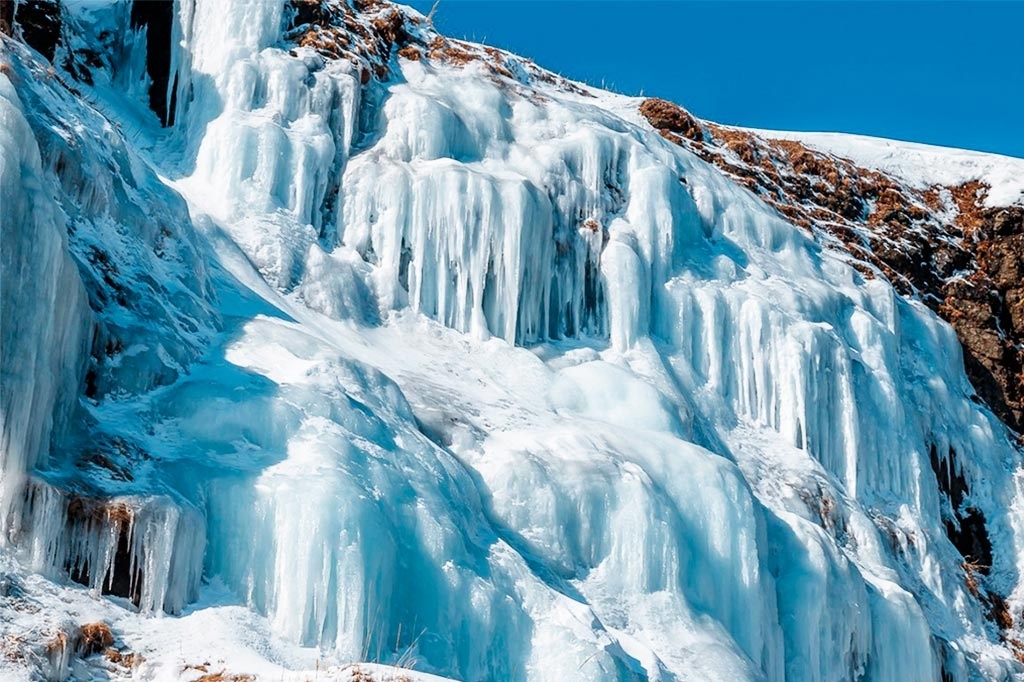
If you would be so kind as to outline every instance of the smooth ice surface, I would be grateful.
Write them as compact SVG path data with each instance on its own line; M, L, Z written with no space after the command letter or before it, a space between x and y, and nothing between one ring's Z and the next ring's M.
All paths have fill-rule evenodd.
M399 664L461 680L871 680L1005 678L1020 671L974 595L943 525L953 511L932 469L932 452L965 480L969 504L985 515L994 561L984 586L1008 597L1010 613L1021 612L1022 523L1018 452L997 420L973 399L954 332L923 306L858 273L709 166L650 130L635 113L636 101L596 90L576 92L539 78L519 59L501 55L510 79L472 61L461 68L391 56L392 77L361 83L361 66L281 42L290 10L278 2L184 0L177 4L173 66L181 87L176 127L162 131L145 107L143 33L104 64L84 103L39 74L38 58L5 41L14 76L0 76L4 306L3 481L12 569L73 578L112 603L30 576L25 585L40 603L72 602L111 621L120 640L146 656L140 677L167 680L212 657L230 671L279 678L357 661ZM76 28L87 45L103 30L130 32L120 4L76 4ZM414 13L410 30L428 42L433 34ZM66 678L73 663L56 661L51 677Z

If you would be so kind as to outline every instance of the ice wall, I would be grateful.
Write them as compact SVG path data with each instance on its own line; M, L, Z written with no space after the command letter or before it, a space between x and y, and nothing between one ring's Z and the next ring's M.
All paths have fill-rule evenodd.
M133 434L118 434L122 419L105 417L103 409L176 380L209 339L219 320L211 305L207 273L182 199L163 185L127 143L122 132L49 73L23 45L5 41L3 87L3 313L2 380L3 460L1 464L4 533L32 569L54 576L68 576L98 591L130 598L143 610L178 611L197 595L204 545L204 521L194 505L164 493L136 469L151 455L134 445Z
M309 250L315 250L318 238L329 228L324 219L332 213L325 205L329 185L335 193L340 169L346 160L354 133L361 92L358 69L348 61L326 61L312 50L303 50L298 58L276 46L286 21L285 3L233 1L221 3L181 2L178 17L183 29L183 48L179 53L181 92L179 115L180 127L188 131L188 152L194 166L188 178L211 202L205 208L219 217L270 283L289 291L301 281Z
M0 387L0 526L6 539L19 531L26 474L48 454L52 437L60 437L77 402L78 389L84 375L90 317L86 295L75 266L68 254L63 215L48 193L40 162L39 152L18 96L7 74L0 73L0 254L0 288L3 292L3 304L0 310L0 372L4 378ZM0 65L8 58L0 51Z
M166 612L176 614L198 597L206 537L204 520L195 508L163 496L92 498L66 491L49 481L33 481L30 485L25 514L30 532L28 539L28 561L33 568L41 573L59 576L65 571L74 580L87 586L98 594L113 594L129 599L144 613Z
M674 392L692 390L705 402L704 416L718 425L746 473L753 457L724 424L743 424L771 434L829 475L831 495L857 520L821 539L788 514L772 525L769 548L801 547L816 559L776 565L787 673L817 679L851 679L863 674L888 679L900 669L924 680L937 676L939 663L925 610L899 582L929 586L928 609L935 631L948 633L957 617L978 634L986 630L982 614L966 604L956 556L945 537L936 482L927 457L933 444L954 448L975 471L1001 469L1017 457L992 415L971 405L957 345L950 329L924 309L898 298L886 284L865 281L747 195L689 157L592 106L557 101L536 105L468 69L455 73L408 62L384 107L382 139L348 164L342 190L341 241L373 263L382 306L411 306L457 329L522 341L608 335L612 348L635 355L646 337L669 346L660 352L679 383L667 393L686 412L692 404ZM1018 495L1011 480L993 483L978 475L971 483L977 503L988 508L989 532L1005 544L993 572L1007 593L1016 589L1017 532L999 509ZM496 482L484 475L489 493L510 511L499 522L520 532L577 525L562 518L522 519L510 510L536 508L539 488L524 472L535 451L524 461L512 460ZM857 612L808 613L808 604L856 602ZM744 653L771 648L763 632ZM624 523L612 533L644 537L635 527ZM545 458L548 466L564 457L563 442ZM936 556L941 556L954 575L935 574ZM765 472L750 472L752 486L769 485ZM872 527L863 514L895 520ZM788 513L793 503L761 497ZM443 123L425 130L417 122L437 119ZM905 549L906 540L930 550Z
M293 9L283 2L182 0L173 29L183 40L171 60L179 85L175 126L168 134L142 124L126 139L87 106L51 96L56 86L22 86L34 105L31 131L13 93L2 112L44 148L45 173L29 159L24 186L4 166L4 203L31 208L33 171L44 174L74 227L66 247L54 222L48 273L60 279L64 249L75 255L94 321L85 437L112 446L59 450L36 474L23 518L28 556L37 569L135 600L141 610L179 612L201 589L201 575L224 584L286 639L339 659L402 660L461 679L557 680L712 679L898 680L1010 676L1014 668L946 533L951 511L929 459L941 452L969 488L965 502L983 513L994 560L981 587L1010 597L1009 610L1019 612L1019 457L1000 424L972 399L953 332L922 306L857 272L712 168L647 128L628 99L564 88L506 60L507 77L478 61L456 66L389 55L389 67L364 83L361 68L283 39ZM31 467L49 428L4 393L4 453ZM59 306L32 306L30 338L56 349L50 338ZM137 32L125 53L122 76L137 81L144 47ZM61 344L80 347L88 314L82 298ZM63 357L42 359L34 377L73 372ZM110 117L127 112L109 92L97 106ZM422 20L409 40L433 41ZM21 155L6 137L4 163ZM41 400L75 392L50 386ZM383 30L353 14L362 31Z
M206 573L224 581L279 629L304 644L324 646L341 658L413 656L421 665L463 678L546 679L578 673L596 681L644 678L643 664L674 670L694 663L688 655L673 654L669 633L705 632L704 639L731 642L720 647L721 664L752 678L782 679L783 652L774 588L761 547L766 543L762 514L735 465L697 446L651 431L647 448L604 430L587 438L570 426L528 442L524 434L512 438L516 445L493 443L471 468L425 437L398 386L377 371L343 356L291 323L260 316L243 326L225 356L240 371L231 377L213 367L198 367L193 378L163 396L155 412L185 446L172 456L183 470L202 469L209 527ZM639 625L658 642L624 649L618 629ZM530 508L513 504L519 515L505 518L509 495L530 492ZM475 474L487 478L491 500L481 500ZM714 649L713 641L701 641L689 655ZM492 512L503 518L496 528L487 520ZM560 458L548 449L559 443ZM637 613L619 613L626 604Z
M933 445L955 449L972 472L1000 467L1017 457L989 413L972 406L954 336L932 314L859 275L714 171L620 114L621 101L602 96L596 101L523 82L495 80L480 64L458 69L396 58L400 71L378 99L339 66L323 68L311 51L279 48L280 7L225 9L248 27L234 35L194 32L189 47L193 81L213 89L190 102L189 134L197 150L192 181L214 186L223 200L211 208L268 282L323 313L367 320L405 306L481 340L494 336L519 345L576 338L608 348L607 359L654 386L669 412L650 419L634 402L619 409L633 417L610 422L619 430L641 424L642 454L616 434L583 437L535 425L510 431L530 446L476 436L449 446L476 475L502 539L576 590L598 621L648 638L641 668L680 671L694 665L655 633L720 632L738 675L819 679L890 678L898 669L923 680L937 676L941 655L932 637L982 636L987 627L979 607L965 593L955 552L947 540L928 454ZM280 446L278 464L212 493L209 571L222 577L294 636L351 651L366 645L371 603L392 624L403 621L378 589L395 590L391 571L409 526L377 507L344 507L341 525L318 512L336 497L365 499L369 488L341 491L368 476L362 468L335 475L337 463L364 459L345 417L313 426L302 416ZM992 576L1006 594L1015 588L1016 532L998 511L1017 495L1011 484L967 475L1001 549ZM622 390L624 380L584 363L565 404L565 380L540 386L536 395L556 394L554 408L609 424L610 411L590 407ZM440 670L509 676L505 664L468 661L433 651L423 656ZM529 674L544 679L552 662L536 634L516 645L533 656ZM447 590L430 583L441 604L414 608L423 623L448 610ZM705 472L707 452L685 459L686 441L696 441L724 458ZM523 617L536 626L544 608L521 597ZM390 473L378 473L373 498L397 484ZM738 488L721 500L708 499L700 489L727 490L732 476ZM360 532L390 560L364 556ZM287 541L302 528L315 530L310 546ZM855 604L853 611L810 609L822 602ZM303 485L316 491L304 505L289 502ZM350 300L351 282L368 280L369 292ZM354 130L371 121L351 159ZM722 548L719 537L743 539L747 544ZM669 439L662 450L651 446L652 432ZM311 471L319 472L315 488L302 483ZM415 456L417 462L438 456L428 449ZM689 476L698 488L677 488Z
M457 329L526 342L584 335L612 338L616 345L626 349L650 326L651 307L666 281L676 251L700 233L700 219L674 168L660 163L619 122L598 108L582 109L539 106L525 98L510 97L488 80L457 72L442 80L414 63L403 72L410 81L391 86L382 114L383 137L377 145L348 164L341 187L339 229L342 242L376 265L375 284L384 307L408 305Z

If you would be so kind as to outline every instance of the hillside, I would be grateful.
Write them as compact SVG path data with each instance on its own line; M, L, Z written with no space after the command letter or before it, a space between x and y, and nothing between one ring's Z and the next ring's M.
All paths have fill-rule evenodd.
M439 36L424 15L380 0L39 1L0 5L0 311L0 673L12 679L361 680L849 680L1010 680L1024 674L1024 496L1018 435L1024 415L1023 160L850 136L753 131L704 122L670 101L624 97L567 80L508 52Z

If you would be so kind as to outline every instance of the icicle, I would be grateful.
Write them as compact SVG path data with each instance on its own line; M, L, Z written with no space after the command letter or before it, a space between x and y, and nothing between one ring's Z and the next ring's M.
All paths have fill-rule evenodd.
M0 267L0 286L4 299L0 311L0 373L4 377L0 387L0 531L4 541L18 529L26 475L47 453L52 438L60 438L67 419L74 406L88 342L89 311L86 296L76 268L67 253L65 230L60 211L46 192L38 148L14 88L5 74L0 73L0 220Z

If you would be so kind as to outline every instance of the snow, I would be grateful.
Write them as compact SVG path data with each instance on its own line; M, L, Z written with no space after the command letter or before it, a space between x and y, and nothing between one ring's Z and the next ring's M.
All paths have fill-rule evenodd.
M862 167L885 172L917 188L926 189L934 185L955 186L974 180L981 181L991 186L983 204L988 207L1001 207L1024 202L1024 159L993 154L846 133L800 132L747 129L767 139L786 139L799 141L814 149L848 159Z
M1020 671L963 581L962 559L945 535L943 504L928 454L954 451L973 505L985 514L995 562L986 581L1021 611L1024 528L1019 453L994 415L973 401L954 332L930 311L851 269L707 164L648 129L620 96L577 94L543 82L496 80L478 64L461 68L403 60L392 81L361 84L355 66L280 46L281 3L190 1L179 4L176 68L183 87L176 128L163 132L138 107L143 88L115 86L141 74L139 50L127 50L82 102L44 78L27 50L12 51L13 79L0 75L0 182L4 245L3 434L4 570L20 581L23 601L5 603L0 634L51 633L91 618L110 622L120 646L143 655L136 679L198 678L199 668L278 679L352 678L352 662L382 679L632 680L938 679L940 673L1008 679ZM51 679L109 679L128 674L94 657L38 664ZM5 661L0 670L18 675L44 652L39 642L18 644L27 662ZM116 7L96 4L91 26L116 24ZM124 304L106 297L121 277L133 287ZM121 596L101 596L123 577L130 583ZM102 390L86 396L91 369ZM115 267L89 254L101 247Z

